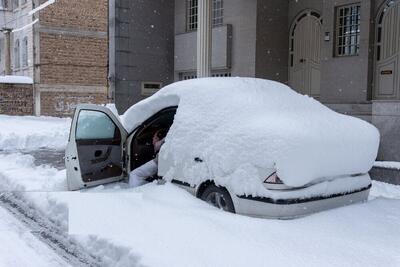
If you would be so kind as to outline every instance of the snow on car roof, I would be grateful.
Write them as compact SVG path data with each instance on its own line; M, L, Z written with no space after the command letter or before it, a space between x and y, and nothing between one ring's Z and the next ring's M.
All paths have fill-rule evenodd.
M268 175L267 169L275 168L279 177L289 186L302 186L317 179L346 174L367 173L376 158L379 141L379 133L375 127L360 119L336 113L312 98L297 93L284 84L267 80L251 78L233 78L204 78L178 82L165 87L149 98L131 107L121 117L121 121L129 132L154 113L168 106L179 105L174 121L161 152L160 157L173 159L176 164L171 165L168 176L178 175L178 170L185 166L182 179L186 179L190 184L196 184L202 180L212 178L222 185L228 182L231 186L240 182L240 187L248 193L254 191L255 177L259 180L262 174ZM205 164L197 164L192 160L196 157L201 158Z

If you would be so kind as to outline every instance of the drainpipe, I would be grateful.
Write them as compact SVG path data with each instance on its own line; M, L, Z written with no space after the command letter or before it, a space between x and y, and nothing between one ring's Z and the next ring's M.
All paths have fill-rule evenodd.
M11 33L11 29L5 28L3 28L3 32L5 37L4 47L5 55L5 66L4 64L5 70L5 75L10 75L12 74L11 65L11 42L10 37Z
M207 77L211 77L211 61L212 39L212 0L198 0L198 19L197 42L197 78Z

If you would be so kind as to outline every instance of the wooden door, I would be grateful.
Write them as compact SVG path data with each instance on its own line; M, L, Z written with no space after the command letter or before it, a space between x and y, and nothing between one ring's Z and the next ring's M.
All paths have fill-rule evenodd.
M389 1L385 6L378 17L377 25L376 40L375 76L375 80L374 84L375 88L375 97L379 99L394 99L399 97L399 81L400 73L399 68L400 46L400 1Z
M316 97L318 97L320 93L320 70L321 48L321 21L319 15L310 11L303 14L297 18L292 26L290 41L289 70L290 86L297 91L301 93Z

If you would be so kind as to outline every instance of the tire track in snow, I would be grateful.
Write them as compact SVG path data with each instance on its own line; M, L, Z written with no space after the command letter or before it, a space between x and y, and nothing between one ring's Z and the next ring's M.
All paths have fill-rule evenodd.
M90 267L105 266L100 259L86 252L84 248L73 240L52 221L42 216L34 209L21 200L17 193L8 192L6 193L0 193L0 206L4 208L25 225L39 240L48 245L51 249L72 266L92 266Z

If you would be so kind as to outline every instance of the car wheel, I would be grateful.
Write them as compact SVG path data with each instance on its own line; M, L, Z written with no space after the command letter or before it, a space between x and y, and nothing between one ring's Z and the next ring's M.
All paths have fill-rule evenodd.
M220 209L225 211L234 213L235 212L233 203L229 193L225 188L219 187L216 186L212 184L207 187L203 193L202 193L200 198L210 204Z

